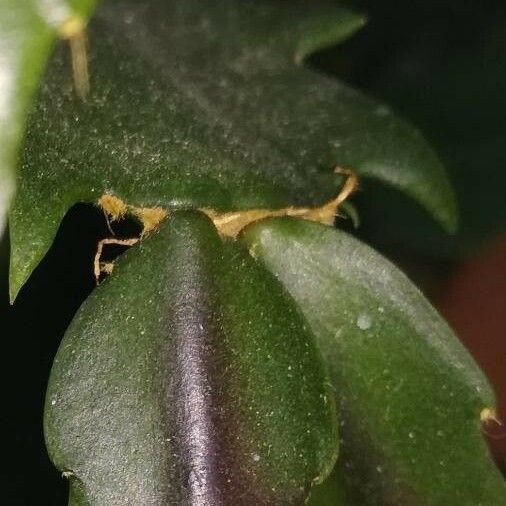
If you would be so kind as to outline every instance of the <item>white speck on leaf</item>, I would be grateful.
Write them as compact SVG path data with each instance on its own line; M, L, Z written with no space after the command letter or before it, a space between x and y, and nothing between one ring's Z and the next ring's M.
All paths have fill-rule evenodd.
M370 316L369 316L365 314L360 314L362 315L359 315L356 321L356 324L358 328L362 330L367 330L371 328L372 322Z

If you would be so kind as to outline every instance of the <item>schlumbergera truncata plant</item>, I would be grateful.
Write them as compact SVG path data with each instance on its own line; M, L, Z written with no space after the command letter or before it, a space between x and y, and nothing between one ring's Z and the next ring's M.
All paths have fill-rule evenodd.
M89 264L101 282L74 316L54 361L46 398L44 429L49 456L70 483L71 505L299 505L377 505L486 506L506 504L504 481L488 454L480 424L494 417L494 398L487 381L448 326L406 277L386 259L340 229L340 215L354 212L346 200L361 178L375 178L412 196L451 232L457 222L454 196L442 166L418 132L386 108L347 86L304 66L306 56L350 37L365 21L360 15L328 3L237 0L105 0L95 9L94 0L2 0L0 4L1 76L0 145L3 211L9 208L11 302L49 248L64 214L78 201L102 207L111 231ZM117 221L133 216L143 226L140 236L120 240L113 234ZM113 263L102 261L101 250L115 241L133 246Z

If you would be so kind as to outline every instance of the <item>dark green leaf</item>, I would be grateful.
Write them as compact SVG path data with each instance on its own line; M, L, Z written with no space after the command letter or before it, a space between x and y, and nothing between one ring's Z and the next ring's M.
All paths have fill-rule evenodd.
M335 229L300 220L272 219L253 225L246 230L244 237L253 255L258 258L276 275L299 304L317 339L333 381L341 411L341 455L338 463L352 493L360 498L356 504L420 505L433 506L453 505L466 506L506 504L504 480L490 458L480 430L480 416L493 408L494 398L486 381L470 356L442 319L405 276L386 260L359 241Z
M302 504L313 481L323 479L333 467L337 449L336 416L332 393L328 390L318 350L298 309L273 276L235 244L222 243L210 221L198 213L176 212L156 233L123 255L111 276L86 301L69 328L56 357L46 399L45 434L51 458L60 470L69 473L74 505L197 505Z
M1 50L0 65L1 69L0 82L1 95L0 104L0 235L3 230L4 218L14 191L15 183L15 169L18 151L25 126L25 120L30 106L31 100L50 50L51 44L57 33L58 27L73 16L80 16L85 20L96 0L3 0L0 4L0 46Z
M70 63L59 47L44 78L42 91L30 122L22 162L20 189L12 214L11 296L15 295L51 244L60 220L68 208L77 201L95 202L104 192L111 192L133 206L184 206L230 210L250 208L319 205L336 194L343 179L333 173L334 164L348 166L361 175L378 178L406 191L433 212L449 229L455 225L455 206L451 189L438 160L416 131L393 116L389 110L334 80L302 67L300 62L307 53L345 39L363 24L363 18L345 10L318 3L291 2L289 7L278 1L194 0L137 2L139 1L105 1L89 29L91 92L85 104L75 98L72 88Z
M362 505L360 498L353 498L351 494L344 475L342 472L341 466L336 465L332 473L323 483L312 488L311 491L310 497L307 503L308 506L357 506Z

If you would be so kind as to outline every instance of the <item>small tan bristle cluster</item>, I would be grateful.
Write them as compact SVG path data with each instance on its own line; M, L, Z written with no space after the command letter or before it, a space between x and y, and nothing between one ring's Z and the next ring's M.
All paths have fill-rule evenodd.
M87 44L86 35L86 21L80 16L75 14L70 16L58 26L58 34L61 38L69 41L71 53L73 77L75 91L77 95L81 100L85 100L90 90L90 82L88 66Z
M126 204L123 200L109 193L105 193L98 199L97 204L104 212L109 220L112 222L122 219L125 215L129 214L137 217L143 226L142 236L152 232L168 214L167 210L161 207L138 207Z
M107 192L98 199L98 206L104 211L111 221L116 221L124 217L125 214L127 213L128 207L122 200L115 196Z
M132 212L138 217L142 224L143 228L142 235L148 234L154 230L168 215L168 211L161 207L155 207L151 208L132 208Z
M485 408L481 410L480 415L480 419L481 423L486 424L492 422L493 422L499 425L502 425L502 423L500 419L499 419L495 410L491 408Z

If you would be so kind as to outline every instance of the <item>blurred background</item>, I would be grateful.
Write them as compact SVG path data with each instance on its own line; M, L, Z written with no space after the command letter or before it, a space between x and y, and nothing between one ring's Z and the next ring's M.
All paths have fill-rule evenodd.
M406 2L391 0L356 0L347 3L368 15L369 24L353 38L340 47L315 55L311 63L317 68L340 78L388 104L399 114L417 126L440 156L448 171L456 192L460 210L460 228L454 236L448 236L419 207L397 192L364 181L355 202L362 219L357 234L404 269L446 318L488 376L497 393L499 418L506 421L506 70L506 2L494 0L413 0ZM506 473L506 427L492 423L483 428L499 467Z
M353 201L360 213L361 227L354 232L404 269L448 320L489 377L497 392L499 416L506 420L506 17L506 3L502 0L413 0L406 2L391 0L357 0L346 3L369 16L369 24L351 40L340 46L314 55L307 64L320 71L335 76L387 103L402 116L418 126L445 163L456 190L461 212L461 227L456 235L448 236L417 206L398 193L370 182L363 182ZM4 388L3 402L4 466L1 482L3 505L66 505L66 484L47 459L42 434L42 414L44 394L51 363L65 329L78 307L94 286L91 265L98 240L109 235L103 215L91 206L78 205L71 210L62 224L54 245L21 293L15 306L9 308L7 292L8 241L5 237L0 245L0 321L10 330L3 335L2 371ZM506 472L506 428L493 423L483 428L499 466ZM133 224L125 222L123 233L131 236ZM346 221L341 226L351 228Z

